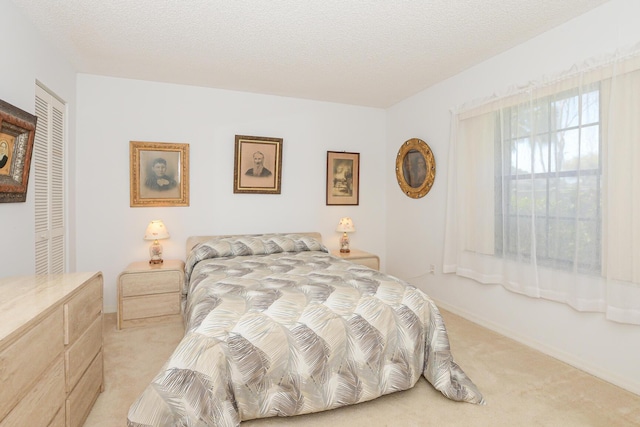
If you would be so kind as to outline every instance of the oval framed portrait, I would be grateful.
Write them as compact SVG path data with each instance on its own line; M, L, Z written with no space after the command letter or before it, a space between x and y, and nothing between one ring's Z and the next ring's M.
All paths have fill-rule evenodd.
M433 185L435 178L436 168L435 159L432 150L426 142L418 138L412 138L403 143L398 152L396 160L396 177L399 185L403 193L409 197L416 199L424 197L429 192Z

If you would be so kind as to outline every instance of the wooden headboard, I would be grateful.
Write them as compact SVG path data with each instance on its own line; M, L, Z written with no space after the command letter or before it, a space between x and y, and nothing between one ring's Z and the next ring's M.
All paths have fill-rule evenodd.
M272 233L250 234L226 235L214 235L192 236L188 236L186 243L186 256L188 256L191 250L194 246L198 244L209 240L212 238L225 238L230 237L253 236L258 236L268 234L296 234L308 236L312 237L321 242L322 242L322 238L321 233L317 232L297 232L293 233Z

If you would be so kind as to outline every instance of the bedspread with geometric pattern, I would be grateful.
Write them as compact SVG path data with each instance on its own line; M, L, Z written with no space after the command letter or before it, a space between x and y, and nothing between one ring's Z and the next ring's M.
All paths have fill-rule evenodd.
M129 409L128 426L238 426L242 420L275 416L288 416L316 412L370 400L385 394L413 387L421 374L449 399L483 404L482 394L453 360L443 319L434 303L419 289L394 277L332 256L322 244L310 237L301 235L265 235L216 239L197 245L188 257L185 269L186 277L185 336L163 368Z

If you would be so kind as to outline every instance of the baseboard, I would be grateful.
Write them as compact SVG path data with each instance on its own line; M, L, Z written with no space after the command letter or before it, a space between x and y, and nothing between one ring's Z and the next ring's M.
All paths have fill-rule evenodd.
M640 395L640 382L627 378L623 378L619 376L603 370L599 367L591 364L568 353L526 336L521 335L498 324L479 317L467 311L440 301L433 299L437 306L459 316L488 329L498 333L570 365L585 372L624 389L635 394Z

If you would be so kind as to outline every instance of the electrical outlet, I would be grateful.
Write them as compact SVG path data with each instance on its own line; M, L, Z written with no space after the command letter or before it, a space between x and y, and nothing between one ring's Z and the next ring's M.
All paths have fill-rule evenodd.
M429 273L431 274L435 274L435 265L433 264L431 264L429 268Z

